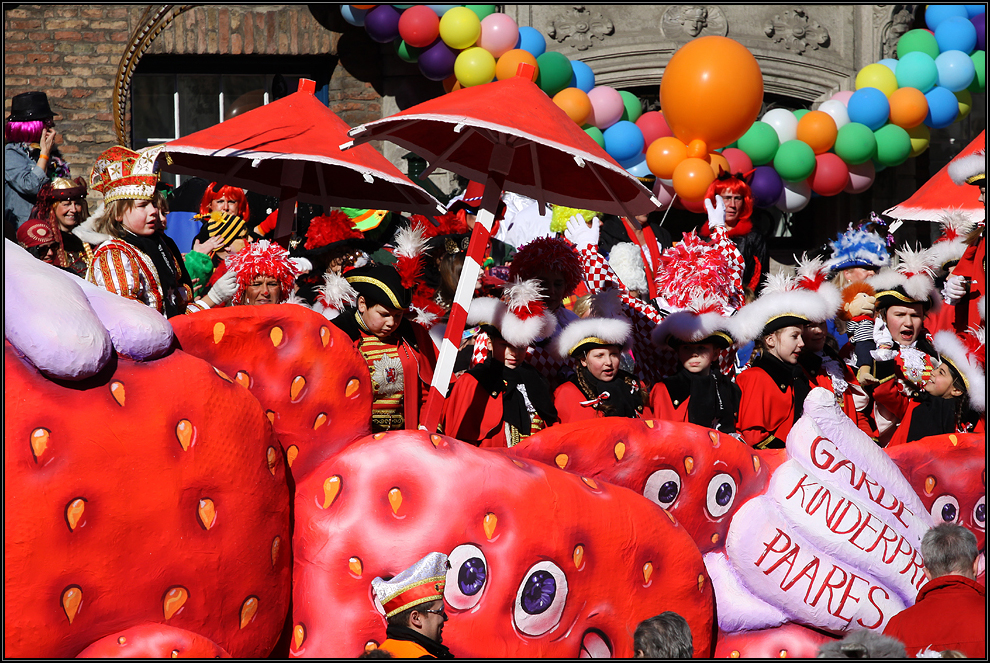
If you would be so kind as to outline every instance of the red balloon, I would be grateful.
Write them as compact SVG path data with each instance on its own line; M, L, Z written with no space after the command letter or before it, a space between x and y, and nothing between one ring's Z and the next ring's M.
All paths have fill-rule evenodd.
M400 17L398 27L401 38L410 46L420 48L428 46L434 42L439 35L439 18L436 13L426 5L415 5L403 11Z
M704 205L704 199L693 201L679 197L678 199L685 210L698 214L707 213L707 211Z
M728 162L732 173L741 173L746 174L754 168L752 161L748 155L743 150L736 148L727 148L722 151L722 155Z
M635 123L640 129L644 137L644 145L649 146L655 140L662 137L667 137L674 136L661 112L657 111L650 111L642 114Z
M833 153L824 153L816 156L816 167L810 179L812 191L823 196L832 196L842 192L849 182L849 168L840 157Z

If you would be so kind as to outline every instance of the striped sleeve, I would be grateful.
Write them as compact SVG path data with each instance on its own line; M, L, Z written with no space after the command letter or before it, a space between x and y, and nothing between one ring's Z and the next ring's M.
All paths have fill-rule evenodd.
M97 285L126 298L140 301L141 282L138 265L118 247L111 243L101 247L95 252L91 270L91 281Z

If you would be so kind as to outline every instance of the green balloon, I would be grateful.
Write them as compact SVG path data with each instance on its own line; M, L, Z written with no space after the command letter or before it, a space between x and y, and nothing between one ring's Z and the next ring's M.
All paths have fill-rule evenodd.
M605 144L604 136L602 131L596 127L592 125L586 125L581 128L601 147L604 148Z
M898 60L902 58L908 53L913 52L922 52L928 55L933 59L937 58L940 53L939 46L934 35L930 32L924 29L915 29L907 32L901 36L896 45L896 52Z
M860 165L870 160L875 156L877 146L875 134L868 127L860 123L850 122L839 129L834 146L835 153L848 165Z
M912 52L899 60L895 74L898 86L915 88L926 94L934 87L938 80L938 69L934 59L921 52Z
M876 161L886 166L893 167L901 164L907 159L911 151L911 140L907 131L896 125L888 124L874 132L877 148Z
M618 91L623 100L624 106L624 110L620 119L626 121L635 122L642 115L642 105L639 99L633 93L626 91Z
M573 75L573 70L569 59L560 52L547 52L537 57L538 73L536 83L548 96L552 97L562 90L570 86Z
M775 130L767 123L760 121L756 121L737 142L739 148L748 155L755 166L768 164L772 161L779 147L779 138Z
M807 109L799 109L794 111L793 112L795 116L799 121L806 113L811 112Z
M799 182L808 178L814 170L816 162L813 149L806 143L797 139L787 141L780 145L773 159L774 168L783 180L789 182Z
M967 91L981 93L985 91L986 59L984 50L978 50L971 54L971 58L974 64L976 71L973 81L967 89Z
M465 6L476 13L480 20L488 16L495 13L497 9L497 5L479 5L469 4Z
M394 41L395 51L399 58L408 63L416 63L422 50L421 48L412 47L402 39L398 39Z

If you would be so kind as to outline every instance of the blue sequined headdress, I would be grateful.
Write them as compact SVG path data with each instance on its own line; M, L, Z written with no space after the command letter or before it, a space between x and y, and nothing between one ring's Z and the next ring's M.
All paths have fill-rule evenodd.
M889 264L889 256L887 242L878 233L869 231L862 227L853 228L851 224L845 233L840 234L836 241L829 243L832 249L832 257L826 264L831 271L838 271L855 267L868 267L878 269Z

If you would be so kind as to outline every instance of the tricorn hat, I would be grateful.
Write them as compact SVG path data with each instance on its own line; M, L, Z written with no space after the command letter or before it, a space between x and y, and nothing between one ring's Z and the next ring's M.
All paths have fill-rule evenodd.
M41 91L31 91L15 95L11 100L11 115L7 118L7 122L25 122L49 119L58 115L51 110L46 93Z

